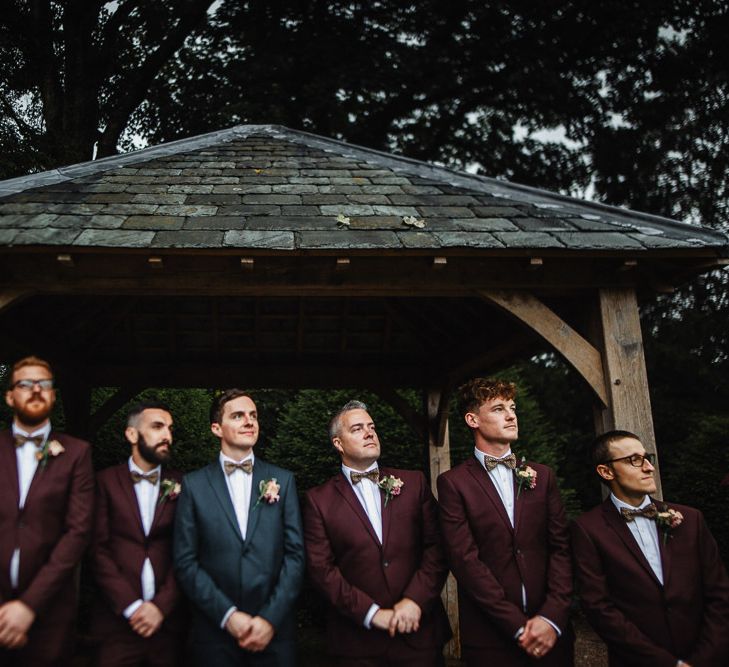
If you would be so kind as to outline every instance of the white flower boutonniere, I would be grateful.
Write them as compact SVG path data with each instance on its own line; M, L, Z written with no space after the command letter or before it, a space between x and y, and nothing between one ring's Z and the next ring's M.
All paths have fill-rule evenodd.
M181 493L181 484L170 478L161 480L160 489L160 493L158 501L158 505L167 500L175 500Z
M663 542L665 546L668 539L673 536L672 534L673 530L679 526L683 520L683 516L681 512L671 509L664 505L662 510L659 510L655 518L656 523L663 533Z
M386 475L380 479L378 483L379 488L385 493L385 508L392 497L400 495L402 487L404 486L404 482L399 478L397 478L392 475Z
M537 473L534 469L527 465L525 457L522 457L521 463L514 471L517 478L518 489L517 492L517 499L519 496L523 487L526 486L527 489L533 489L536 487Z
M61 443L54 439L46 442L40 450L36 454L36 458L39 462L39 467L42 471L47 464L49 456L52 457L56 457L65 452L65 449Z
M280 486L277 482L276 477L268 480L262 480L259 484L259 496L254 507L264 501L269 504L277 502L280 500L279 492L280 490Z

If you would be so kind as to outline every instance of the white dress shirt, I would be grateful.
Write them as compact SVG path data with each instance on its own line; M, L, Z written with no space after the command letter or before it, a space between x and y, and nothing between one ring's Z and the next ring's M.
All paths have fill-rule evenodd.
M514 471L505 465L498 464L491 470L487 472L493 482L499 496L503 504L512 527L514 527L514 514L515 506L514 483ZM475 447L474 452L481 465L486 469L485 460L488 455ZM562 635L559 627L548 618L540 615L556 632L558 637ZM527 603L526 589L522 582L522 599L523 611L526 611ZM501 459L508 457L512 453L510 449L500 457L489 457ZM520 628L514 637L518 638L522 633L524 628Z
M38 447L30 440L15 449L18 476L19 492L19 510L23 509L32 480L38 467L38 462L36 455L45 444L51 431L51 425L49 421L41 428L28 434L13 423L11 431L14 437L20 435L31 437L41 436L43 439L41 447ZM19 580L20 548L15 548L10 563L10 577L11 585L15 590L18 586Z
M625 522L658 580L663 584L663 573L660 553L658 529L655 520L642 516L636 516L633 521ZM619 512L623 507L631 510L642 509L652 502L647 495L637 508L621 501L611 493L609 497Z
M158 473L158 478L155 485L143 480L134 484L134 488L145 536L149 534L153 521L159 496L161 480L161 465L147 472L139 468L130 456L128 463L130 472L134 471L142 474ZM130 618L143 602L153 599L155 592L155 577L150 558L145 558L141 573L142 599L137 600L128 606L123 612L126 619Z
M379 488L375 482L368 478L362 478L358 484L353 484L351 478L351 472L368 472L379 469L376 463L364 471L359 471L342 464L341 468L343 474L350 485L363 508L371 524L380 544L382 544L382 506L381 493ZM367 613L364 620L364 626L370 630L372 619L380 608L379 604L373 603Z
M256 465L253 452L241 460L237 461L220 452L219 459L220 463L234 510L241 536L245 541L247 530L247 524L252 488L252 473L247 473L240 469L234 470L230 475L226 474L224 463L228 461L237 464L250 460L252 465ZM219 626L224 629L229 618L238 609L233 605L224 615Z

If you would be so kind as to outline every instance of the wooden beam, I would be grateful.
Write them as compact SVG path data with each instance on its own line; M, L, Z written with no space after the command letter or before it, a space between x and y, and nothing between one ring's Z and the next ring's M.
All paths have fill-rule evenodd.
M134 386L131 385L120 388L101 405L89 418L88 436L92 439L96 433L114 413L124 406L128 402L144 390L144 386Z
M10 288L6 288L0 291L0 312L1 312L12 305L31 295L31 291Z
M609 401L600 352L542 302L529 293L487 290L477 292L484 298L490 302L499 306L521 321L543 338L570 363L585 381L603 405L607 406Z
M427 430L426 421L423 416L416 410L394 389L390 386L381 386L372 390L392 407L403 419L421 441L427 439Z
M599 315L605 373L609 397L609 403L596 411L596 431L600 433L614 429L626 430L638 434L647 452L657 453L638 307L635 290L626 288L599 289L598 295ZM656 457L657 498L662 498L662 493L658 462Z
M427 445L429 456L429 463L430 481L433 494L437 497L437 489L436 480L440 474L450 469L450 448L447 412L448 396L443 389L431 389L426 391L424 397L426 416L426 423ZM459 619L457 585L453 575L450 571L441 595L453 633L453 637L446 646L445 653L447 657L460 658L460 643Z

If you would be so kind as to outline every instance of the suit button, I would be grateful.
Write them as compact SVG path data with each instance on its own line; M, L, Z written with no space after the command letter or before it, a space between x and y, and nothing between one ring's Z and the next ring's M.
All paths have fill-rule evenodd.
M384 560L383 565L385 568L389 567L389 561L385 561Z
M521 554L521 550L518 548L516 548L514 552L516 556Z

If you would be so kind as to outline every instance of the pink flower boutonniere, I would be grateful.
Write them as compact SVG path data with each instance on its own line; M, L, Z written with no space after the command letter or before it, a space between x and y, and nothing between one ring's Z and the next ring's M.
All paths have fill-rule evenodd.
M663 543L666 544L669 537L672 537L672 531L682 523L683 519L682 513L676 510L671 509L664 505L662 510L659 510L655 518L656 523L663 533Z
M386 475L380 479L378 483L379 488L385 493L385 506L386 507L391 498L399 495L404 484L402 480L391 475Z
M39 462L39 466L41 470L44 469L47 464L49 456L56 457L64 452L65 449L61 443L54 439L46 442L40 450L36 454L36 458Z
M536 487L537 473L534 469L527 465L525 457L522 457L521 463L514 471L517 478L518 489L517 492L517 499L519 496L523 487L526 486L527 489L533 489Z
M277 482L276 477L268 480L262 480L259 484L259 495L255 507L263 501L270 504L280 501L279 490L280 492L280 486Z
M170 478L161 480L160 489L160 495L157 503L160 504L167 499L174 500L181 494L181 487L180 483Z

